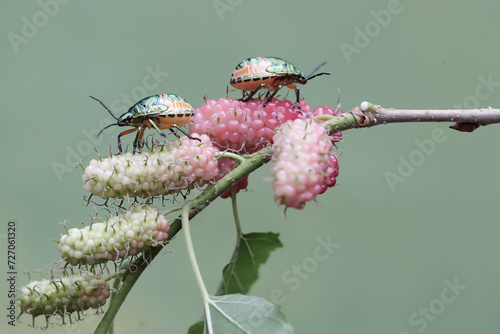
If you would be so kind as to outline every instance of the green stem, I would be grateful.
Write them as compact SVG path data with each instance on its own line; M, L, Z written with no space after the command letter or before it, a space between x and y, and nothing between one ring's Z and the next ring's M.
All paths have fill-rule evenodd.
M182 224L186 246L187 252L194 275L202 297L205 312L206 326L209 330L209 333L212 326L212 321L209 308L209 302L210 298L202 277L201 272L196 259L195 253L191 236L190 227L190 223L189 214L191 207L191 200L185 204L185 205L182 211Z
M204 209L222 193L228 189L235 183L263 165L265 163L270 161L272 152L272 147L267 147L247 157L232 171L226 175L214 185L209 187L192 202L192 210L190 214L191 219ZM128 294L140 276L150 263L160 252L164 248L161 246L150 249L142 256L137 259L131 266L132 270L125 275L122 286L116 294L114 300L110 302L109 307L95 331L96 334L106 334L118 311L125 300ZM175 219L171 224L168 241L170 240L181 230L181 219Z
M113 289L111 294L110 303L113 301L115 297L121 281L121 277L115 277L113 283ZM114 320L111 324L109 331L109 334L113 334L114 332Z
M239 217L237 205L236 194L236 183L231 188L231 198L232 204L233 214L236 230L236 242L229 264L233 267L235 263L238 256L240 243L243 236L242 230ZM227 268L226 266L223 271L223 276L221 280L215 294L217 296L227 294L226 282L230 281L233 270L226 270Z
M238 211L236 194L237 190L237 188L236 184L233 184L231 188L231 199L233 214L233 216L235 224L237 236L237 244L235 245L238 245L243 233L242 232Z
M163 248L162 246L148 249L145 254L130 265L131 270L126 273L123 278L123 283L116 294L114 299L110 302L109 307L94 333L104 334L108 333L109 328L126 297L133 287L142 273L148 266L150 262L158 255ZM181 228L181 221L177 219L172 222L169 233L169 240L179 232ZM144 260L145 257L147 261Z
M243 162L245 158L240 155L230 152L224 151L226 152L217 152L215 156L217 157L215 158L225 157L233 159L241 163L242 162Z
M359 118L350 112L344 113L339 116L329 116L325 115L318 120L328 119L320 124L323 126L329 128L331 133L339 132L351 129L360 127L360 122Z
M177 205L179 206L175 206L167 209L161 212L165 216L173 212L182 210L183 209L183 205Z

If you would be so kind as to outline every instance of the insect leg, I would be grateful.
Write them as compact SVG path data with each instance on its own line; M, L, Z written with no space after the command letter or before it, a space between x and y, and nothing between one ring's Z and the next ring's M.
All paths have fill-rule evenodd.
M275 91L268 97L263 105L265 107L274 97L277 93L282 87L282 85L279 85Z
M144 127L140 127L139 126L138 131L134 140L133 147L133 153L135 153L140 141L142 140L143 135L146 128Z
M178 130L188 137L189 139L194 140L192 139L197 140L201 142L202 140L198 138L193 137L188 133L184 130L178 126L174 124L171 126L175 128Z
M157 130L160 135L165 138L166 138L166 134L162 131L161 130L157 125L152 119L148 119L148 120L151 124L153 128Z
M258 91L266 85L265 83L262 83L254 90L250 92L247 96L242 99L241 100L241 101L246 102L250 100Z
M177 137L175 138L180 138L180 136L176 133L178 132L176 132L171 128L168 129Z
M296 103L299 104L300 107L300 90L298 86L297 87L295 90L296 94Z
M296 94L296 106L297 104L299 109L302 113L302 109L300 105L300 90L298 86L297 87L295 90Z
M136 128L132 128L134 129L131 129L124 131L119 134L117 140L118 138L118 148L120 153L122 153L121 141L120 137L132 133L138 129Z
M177 129L189 138L191 139L195 139L201 141L201 139L192 137L189 133L185 131L181 128L175 124L172 124L172 126L173 127L168 129L175 134L177 138L180 138L178 134L172 129L173 128L175 128ZM161 135L166 138L166 134L162 131L159 128L150 118L149 120L152 125L160 134Z

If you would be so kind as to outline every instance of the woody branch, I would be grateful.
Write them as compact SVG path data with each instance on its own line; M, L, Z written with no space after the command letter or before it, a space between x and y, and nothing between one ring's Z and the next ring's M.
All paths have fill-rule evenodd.
M316 118L327 120L322 125L330 127L333 132L343 131L354 128L370 127L383 124L394 123L417 122L456 122L449 128L464 132L472 132L480 126L497 123L500 123L500 109L487 108L477 109L450 109L446 110L424 109L419 110L415 109L400 109L386 108L364 101L361 105L338 117L323 117L323 115Z

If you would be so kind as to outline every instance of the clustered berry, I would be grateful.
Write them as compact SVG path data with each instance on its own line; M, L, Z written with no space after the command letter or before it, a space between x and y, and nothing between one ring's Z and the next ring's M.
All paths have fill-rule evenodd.
M104 222L95 222L91 225L81 229L75 228L70 229L67 234L61 236L59 240L58 249L61 254L63 259L72 265L85 264L91 265L111 261L116 261L144 251L148 248L168 239L168 233L170 227L164 215L159 212L157 208L137 204L130 207L122 214L110 218Z
M268 146L273 145L272 167L274 199L279 204L302 209L306 203L336 184L339 168L336 156L331 153L334 143L343 139L340 132L329 135L325 127L320 125L321 121L328 118L319 115L339 116L342 111L326 106L313 109L302 99L298 104L285 100L273 99L265 105L261 99L252 99L245 102L225 97L218 100L208 100L201 108L197 108L190 127L191 135L201 141L184 136L176 140L136 154L129 152L89 162L82 177L84 189L103 199L134 197L148 198L177 193L219 180L234 169L237 161L217 154L222 150L241 154L252 154ZM157 208L144 204L132 204L128 209L118 215L82 228L72 228L59 238L58 247L64 261L73 266L102 264L109 261L118 262L128 257L142 253L167 241L170 227L166 218ZM102 307L110 295L110 286L101 275L91 275L87 273L31 282L21 288L18 303L23 313L48 316L57 314L62 315ZM248 175L236 184L237 191L248 187ZM224 198L230 196L230 189L220 195Z
M319 194L323 194L328 188L335 186L336 182L336 178L339 174L339 168L338 161L335 155L331 154L329 155L329 159L325 172L325 176L326 176L320 192L319 193Z
M228 98L221 98L217 100L207 100L203 106L195 109L195 115L189 127L191 132L208 134L222 149L229 149L234 152L241 153L253 153L272 143L276 128L288 121L302 118L304 115L309 116L326 115L339 116L342 112L329 106L319 107L312 112L310 106L304 100L300 100L300 107L288 100L273 99L264 107L261 99L252 99L246 102ZM336 133L332 135L334 141L339 141L342 133Z
M246 102L241 101L229 98L221 98L218 100L207 100L205 104L200 108L195 109L195 115L190 126L190 132L203 133L208 135L223 149L229 149L234 152L241 153L253 153L265 147L271 143L275 132L275 128L290 120L301 117L302 113L311 113L311 108L304 100L300 101L301 111L298 106L287 100L272 99L264 108L262 100L258 99L252 99Z
M272 143L275 128L287 121L298 117L300 109L288 100L281 101L273 98L264 108L262 100L254 99L245 102L229 98L221 98L217 100L209 100L200 108L195 109L195 115L190 126L190 132L207 134L218 145L221 150L227 150L238 153L249 154L257 151ZM222 163L217 180L221 178L232 170L235 164L234 160L222 158L220 163ZM248 176L237 183L237 191L248 188ZM301 100L301 108L307 112L311 111L310 106ZM230 194L230 190L226 190L220 197L227 198Z
M184 136L177 140L164 145L156 146L150 151L140 154L126 153L98 160L93 159L86 168L83 176L84 188L93 194L103 198L146 197L170 194L201 186L212 180L219 174L218 163L214 158L217 150L212 144L209 137L205 135L200 135L201 142Z
M33 281L20 289L20 296L18 300L18 304L23 312L34 316L43 315L49 316L55 314L61 315L86 310L90 308L95 309L105 304L110 295L110 285L99 275L92 275L87 273L82 275L75 275L49 280Z
M274 165L271 170L273 177L274 198L277 203L302 210L306 202L311 201L317 195L322 193L329 187L335 185L338 172L338 166L336 158L331 153L333 145L326 129L311 119L297 119L283 125L276 133L274 137L273 159Z
M288 122L305 117L312 117L320 115L326 115L339 116L342 112L329 106L319 107L312 112L310 106L304 101L300 100L300 107L290 101L273 99L264 107L261 99L252 99L246 102L229 98L221 98L217 100L209 100L200 108L195 109L195 115L190 126L190 132L203 133L211 137L221 150L227 150L238 153L251 154L273 143L273 138L278 127ZM222 168L222 158L219 163L220 171L217 180L221 178L232 170L234 162L224 162L224 168ZM244 189L248 186L248 178L246 177L237 183L237 190ZM341 132L330 135L330 140L336 142L342 140ZM221 197L228 197L230 192L226 191Z

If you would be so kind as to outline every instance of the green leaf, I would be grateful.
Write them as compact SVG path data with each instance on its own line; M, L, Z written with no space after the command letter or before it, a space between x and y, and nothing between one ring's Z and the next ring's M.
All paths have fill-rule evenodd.
M202 320L192 325L188 330L187 334L203 334L204 328L204 321Z
M266 262L271 252L284 245L277 239L280 234L269 232L267 233L255 233L243 234L238 243L238 247L234 251L231 261L223 270L223 276L221 284L217 290L216 295L224 295L236 293L246 294L258 278L258 272L260 265Z
M260 265L266 262L271 252L284 246L279 240L277 233L267 232L269 233L255 233L243 234L238 242L238 246L234 250L231 261L224 267L222 281L215 295L224 295L220 297L215 297L211 296L210 313L213 314L213 320L218 326L223 324L223 328L234 320L228 315L225 316L221 313L227 303L232 303L233 309L242 308L247 308L250 316L261 316L260 309L269 310L280 319L286 319L277 306L261 298L244 296L238 293L244 294L247 293L258 278L258 272ZM202 334L204 330L204 321L200 321L192 325L188 330L188 334ZM291 332L291 326L287 323L285 329L290 328L290 331L276 331L270 330L261 333L287 333ZM230 332L244 333L239 327L235 321L235 327ZM262 328L259 327L259 333L271 323L273 322L271 317ZM215 333L224 333L226 332L215 327ZM258 307L259 313L252 314ZM258 321L258 319L250 319L253 321ZM276 328L272 326L268 328ZM234 301L236 297L237 302Z
M211 324L208 329L208 333L245 333L278 334L293 333L293 328L287 321L285 316L278 306L260 297L248 296L237 294L232 295L216 296L210 296L209 311L209 315L206 315L206 319L210 318Z

